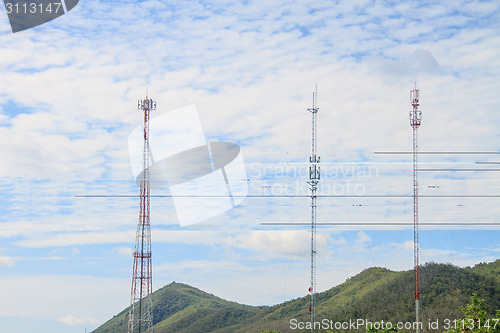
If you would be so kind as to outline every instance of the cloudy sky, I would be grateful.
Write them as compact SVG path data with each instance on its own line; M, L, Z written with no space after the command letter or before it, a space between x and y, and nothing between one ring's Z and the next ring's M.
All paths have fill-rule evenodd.
M419 134L420 151L441 153L420 155L420 222L427 223L420 234L421 262L436 261L465 266L500 258L499 228L500 112L500 4L496 1L279 1L128 1L82 1L69 13L38 27L13 34L4 8L0 12L0 210L0 331L84 332L95 328L129 305L132 259L139 200L129 153L129 136L143 120L136 103L147 93L158 102L155 117L193 104L206 141L237 143L247 176L236 180L238 187L244 182L249 194L236 207L214 215L199 201L193 209L208 217L203 222L182 227L177 205L169 196L169 185L154 189L151 207L154 289L175 281L189 284L229 300L252 305L273 304L306 295L309 284L309 229L305 226L269 226L267 222L309 222L309 199L294 196L307 193L307 163L310 152L312 91L318 90L318 151L323 166L319 194L331 196L318 198L318 221L347 224L318 227L318 291L327 290L372 265L405 271L413 267L413 234L411 226L353 226L357 223L412 223L411 140L409 91L418 84L423 118ZM462 226L446 226L442 223L470 223ZM204 195L211 190L200 187L197 193Z

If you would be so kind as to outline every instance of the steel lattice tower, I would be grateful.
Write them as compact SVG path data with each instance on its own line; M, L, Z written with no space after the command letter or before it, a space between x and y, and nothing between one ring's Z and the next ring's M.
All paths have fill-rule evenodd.
M419 90L416 88L416 83L414 89L410 91L410 100L413 108L410 114L410 124L413 130L413 207L414 205L413 211L414 215L413 219L414 231L414 262L415 284L415 290L414 294L415 298L415 311L417 327L416 332L420 333L420 314L419 303L420 299L419 282L419 241L418 218L418 129L421 124L421 111L418 110L419 104Z
M316 155L317 143L317 139L316 135L317 129L317 113L319 109L317 106L317 87L315 92L313 92L313 99L312 108L306 109L312 113L312 154L309 160L310 164L309 171L309 179L308 184L311 191L311 283L309 288L310 296L310 307L309 309L311 317L311 332L314 332L315 328L314 327L316 311L315 297L316 287L316 229L317 207L316 200L317 202L317 190L320 177L320 168L318 164L321 158Z
M151 298L152 290L152 263L151 240L150 217L150 190L149 167L150 158L149 143L149 126L150 112L156 109L156 102L148 98L146 93L146 99L138 101L138 109L144 113L144 138L143 161L143 171L141 176L140 189L140 207L139 220L136 234L133 269L128 329L128 333L153 333L152 312L152 302Z

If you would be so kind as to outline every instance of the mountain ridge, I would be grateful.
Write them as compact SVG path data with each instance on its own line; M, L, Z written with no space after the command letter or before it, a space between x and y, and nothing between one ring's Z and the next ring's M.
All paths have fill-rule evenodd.
M154 292L152 296L154 328L155 333L171 332L188 333L230 333L260 332L273 329L282 333L301 331L290 329L290 319L305 322L310 320L308 295L271 306L251 306L228 301L183 283L172 282ZM341 322L356 318L361 318L372 321L411 322L414 316L413 271L394 271L380 267L372 267L364 270L337 286L316 294L317 315L318 320L325 318L334 322ZM481 263L471 267L461 268L448 264L427 263L421 267L422 317L434 320L455 319L461 317L461 308L465 306L474 292L486 300L487 312L491 317L500 306L500 259L490 263ZM115 333L127 331L128 307L94 331L94 333Z

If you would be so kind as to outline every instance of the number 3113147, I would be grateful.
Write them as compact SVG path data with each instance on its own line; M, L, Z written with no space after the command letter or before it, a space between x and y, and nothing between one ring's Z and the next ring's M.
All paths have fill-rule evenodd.
M13 4L9 2L5 3L7 14L41 14L45 13L56 14L62 9L62 2L38 3L25 3L21 4L17 3Z

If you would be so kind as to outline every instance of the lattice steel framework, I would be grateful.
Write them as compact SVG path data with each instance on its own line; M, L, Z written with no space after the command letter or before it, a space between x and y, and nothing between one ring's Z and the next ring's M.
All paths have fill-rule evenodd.
M149 167L150 158L149 143L149 126L150 112L156 109L156 102L148 98L146 93L146 99L138 101L138 109L144 113L144 139L143 162L143 171L141 176L140 189L140 207L139 220L136 234L133 269L128 329L128 333L153 333L152 307L152 302L151 298L152 290L152 263L151 240L150 217L150 190Z
M311 193L311 254L310 252L311 260L311 281L309 289L310 295L310 308L309 306L311 325L311 332L314 332L315 328L314 326L316 313L316 301L315 297L316 289L316 233L317 207L317 191L320 178L320 168L318 165L320 161L320 157L317 154L317 113L319 109L317 106L317 87L315 92L313 92L313 99L312 108L307 109L312 115L312 153L309 160L310 164L309 171L309 179L308 183Z
M415 298L415 312L417 327L416 332L419 333L420 329L419 325L420 321L420 305L419 276L419 245L418 210L418 129L421 124L421 111L419 111L419 90L416 89L416 83L414 89L410 91L410 99L412 106L412 110L410 113L410 124L413 130L413 202L414 210L413 208L414 217L413 215L414 237L414 263L415 285L415 290L414 294Z

